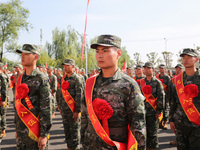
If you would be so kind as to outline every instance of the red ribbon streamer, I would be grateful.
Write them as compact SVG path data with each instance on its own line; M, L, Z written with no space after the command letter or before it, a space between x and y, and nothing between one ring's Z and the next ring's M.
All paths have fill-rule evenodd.
M85 22L84 36L83 38L82 47L81 61L83 61L84 52L85 42L85 38L87 25L87 15L89 3L89 0L88 0L87 5L86 15Z

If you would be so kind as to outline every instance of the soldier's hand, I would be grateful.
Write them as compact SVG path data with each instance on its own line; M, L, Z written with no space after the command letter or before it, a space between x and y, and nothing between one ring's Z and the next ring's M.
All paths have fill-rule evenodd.
M76 113L75 111L74 116L74 121L77 122L79 113Z
M170 127L175 134L176 134L176 130L174 122L170 122Z
M1 106L4 107L5 107L5 103L6 105L5 101L3 102L1 101Z
M38 144L39 150L44 150L46 146L47 141L47 137L39 137Z
M15 131L15 139L17 139L17 133Z

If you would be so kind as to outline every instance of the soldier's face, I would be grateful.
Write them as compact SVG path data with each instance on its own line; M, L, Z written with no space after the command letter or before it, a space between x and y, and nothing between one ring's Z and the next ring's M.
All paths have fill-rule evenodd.
M21 56L22 65L26 67L29 66L33 66L31 65L36 64L38 57L36 54L30 53L22 53Z
M182 72L182 68L178 67L175 68L176 72L176 75L180 74Z
M186 55L183 55L182 60L182 62L185 68L190 68L194 67L196 63L198 60L198 58L193 56L188 55L184 54Z
M73 66L71 65L65 65L64 63L64 69L66 73L69 73L73 72Z
M121 50L119 49L114 48L116 47L108 47L102 46L98 46L96 50L96 57L97 63L100 68L105 69L115 67L117 66L118 60L119 59L121 55Z
M154 71L154 69L150 67L145 66L144 68L144 72L146 76L152 76Z
M142 69L141 68L137 68L135 72L137 76L138 75L141 75L142 73Z
M51 69L47 69L47 73L49 74L53 71Z
M165 68L159 68L160 73L165 73Z

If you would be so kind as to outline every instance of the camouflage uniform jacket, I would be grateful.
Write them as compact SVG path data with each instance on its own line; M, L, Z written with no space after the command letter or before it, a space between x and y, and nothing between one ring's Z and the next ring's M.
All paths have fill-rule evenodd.
M152 88L152 93L151 93L154 97L155 98L157 103L157 107L156 114L160 114L161 113L163 109L164 95L165 95L164 91L163 86L160 80L158 80L154 75L153 78L151 80L147 80L146 77L144 79L146 83L146 85L150 85ZM150 115L155 114L155 110L154 109L149 103L150 102L146 102L145 100L145 103L146 115Z
M138 143L139 149L144 149L145 145L145 117L144 105L143 100L144 102L144 96L142 95L138 85L132 78L123 73L118 69L113 77L109 78L105 81L103 81L102 72L98 75L96 81L93 92L92 99L98 98L106 100L111 106L114 111L112 117L108 120L109 130L113 130L115 132L110 133L110 139L120 142L127 143L128 137L127 130L127 126L130 125L130 128ZM82 143L89 146L100 150L109 149L116 149L116 147L113 147L106 144L96 133L89 118L86 106L83 103L82 110L81 131Z
M186 115L181 105L177 94L175 85L174 84L172 91L173 91L172 94L173 94L170 108L169 121L171 122L175 122L177 124L181 124L185 126L192 127L199 127L199 126L195 124L190 121L189 120ZM198 86L198 89L200 89L200 71L198 71L192 76L188 76L184 71L183 76L183 82L184 86L190 84L194 84ZM198 111L199 113L200 111L200 94L199 92L198 96L193 98L193 103Z
M83 75L85 80L85 83L86 81L88 78L88 77L85 73L85 75Z
M167 87L167 91L163 90L165 91L165 95L166 99L164 100L170 100L171 98L171 93L172 85L171 78L166 74L165 73L162 77L159 73L159 79L163 79L164 81L164 83Z
M30 110L36 117L39 116L40 126L40 136L43 137L48 135L51 127L52 125L52 121L50 107L51 97L49 81L48 77L46 76L38 70L36 69L32 71L31 75L27 76L25 72L23 75L21 84L22 83L26 83L27 84L29 88L29 92L28 95L31 101L34 108ZM28 129L21 119L19 117L16 111L15 116L15 120L17 136L23 137L28 135L29 133ZM28 108L24 99L21 100L21 101L24 106L28 109Z
M57 83L58 81L57 85L59 82L60 86L60 88L59 90L59 86L57 86L56 97L56 98L60 98L62 94L61 89L62 80L62 76L61 73L58 77L57 75Z
M68 90L69 94L70 94L76 103L76 107L75 112L77 113L81 112L81 104L83 96L82 94L83 92L82 82L79 76L74 72L69 78L67 75L66 75L64 79L64 80L69 82L70 86L69 84L69 88ZM71 110L68 105L65 101L64 96L63 98L63 93L62 96L62 109L66 109L65 110L71 111Z
M2 100L0 101L5 102L7 94L7 90L8 92L7 88L8 88L7 84L6 75L4 73L0 73L0 96L2 96Z
M6 75L7 85L9 88L10 84L10 77L7 73L3 73Z
M57 77L53 74L50 76L48 76L50 81L50 88L52 92L52 94L55 94L57 90Z

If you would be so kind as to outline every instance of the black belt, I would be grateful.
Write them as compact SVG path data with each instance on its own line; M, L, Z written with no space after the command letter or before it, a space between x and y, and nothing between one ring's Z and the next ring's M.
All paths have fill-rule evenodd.
M128 136L128 132L127 127L118 127L114 128L109 128L109 134L112 135L116 135L114 136L118 135L116 136L125 135L127 134ZM96 133L96 132L92 124L90 123L89 122L88 129L91 133Z

